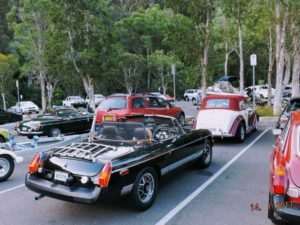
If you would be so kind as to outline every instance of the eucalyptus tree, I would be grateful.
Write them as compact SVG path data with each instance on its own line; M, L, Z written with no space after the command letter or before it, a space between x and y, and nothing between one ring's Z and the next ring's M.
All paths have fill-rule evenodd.
M3 109L6 109L6 96L11 90L13 86L14 88L13 76L17 71L19 68L18 58L11 54L5 55L0 53L0 92L2 99L3 105Z
M113 41L113 34L112 36L113 25L110 19L109 0L92 0L80 1L64 0L65 1L55 0L57 9L53 14L53 20L57 29L59 29L61 33L65 37L66 51L66 62L72 64L75 73L82 79L84 90L91 100L93 109L95 107L94 96L94 78L102 76L103 71L107 69L108 59L109 59L108 55L111 54L110 48Z
M19 52L25 61L21 68L24 74L33 74L39 83L41 92L41 103L43 112L46 108L46 88L47 68L45 56L45 50L48 43L48 36L52 28L50 24L49 10L52 4L51 0L24 0L21 6L19 1L12 8L8 16L10 23L10 27L14 33L14 39L11 44L11 48ZM19 12L22 11L22 14Z
M205 97L206 93L206 84L207 70L209 49L210 31L212 18L214 10L214 1L212 0L167 0L165 6L172 8L175 12L180 13L186 16L192 20L194 24L195 33L196 35L194 38L199 41L197 46L199 46L199 55L197 56L198 62L200 69L200 74L199 78L202 88L202 92Z

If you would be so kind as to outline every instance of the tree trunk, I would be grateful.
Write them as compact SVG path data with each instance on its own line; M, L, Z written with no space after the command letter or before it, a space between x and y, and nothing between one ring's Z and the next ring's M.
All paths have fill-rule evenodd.
M282 89L283 91L289 82L290 81L291 69L290 64L291 66L290 60L290 56L288 52L286 52L284 58L285 56L284 62L285 60L285 69L284 78L282 84Z
M6 104L5 93L3 92L2 91L1 95L3 103L3 109L6 110Z
M273 51L272 34L272 30L270 26L269 28L269 59L268 76L268 106L271 106L272 92L272 78L273 66L274 60L273 55Z
M55 88L56 87L51 84L47 82L46 89L47 87L47 101L48 107L51 107L52 103L53 94L55 89Z
M277 59L276 57L276 85L274 103L273 113L277 116L280 112L282 104L282 91L283 91L282 87L284 67L285 49L286 29L287 24L288 20L288 9L285 9L285 13L283 22L281 30L276 29L276 32L280 32L280 34L276 34L276 38L280 37L280 42L277 39L276 42L281 44L278 46L276 46L276 53L279 52ZM280 49L278 52L278 48L280 48ZM277 29L277 24L276 27Z
M41 75L40 73L39 77L41 92L41 98L42 112L44 113L46 109L46 104L45 91L46 87L45 89L45 80L44 75Z
M89 97L90 101L90 106L94 111L95 109L95 105L94 90L93 81L89 74L86 74L86 75L82 77L82 79L84 87L86 93Z
M200 57L201 72L200 77L202 89L202 97L205 97L206 95L206 84L207 68L208 60L209 42L209 34L210 36L209 29L211 20L212 8L212 2L209 0L207 0L207 6L206 21L205 28L204 43L203 54L201 58Z
M230 52L229 54L228 51L228 42L226 39L225 44L225 55L224 70L224 75L227 76L228 74L228 60Z
M240 78L240 93L243 93L244 91L244 69L243 52L243 46L242 31L242 27L240 17L238 20L238 29L239 45L239 54L240 66L240 70L239 74Z
M298 28L296 25L294 19L292 22L291 29L292 27L293 46L293 59L294 57L293 63L292 82L292 97L299 97L300 94L299 89L299 85L300 63L300 41Z
M146 46L147 58L147 68L148 66L147 71L147 92L150 92L150 65L149 52L149 48L150 47Z

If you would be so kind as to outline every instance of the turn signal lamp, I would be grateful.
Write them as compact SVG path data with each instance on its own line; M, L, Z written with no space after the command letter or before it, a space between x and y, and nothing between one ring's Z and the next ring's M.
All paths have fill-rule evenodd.
M275 172L273 178L274 193L280 195L284 195L287 185L287 180L285 174L285 170L283 166L282 165L278 165L275 170Z
M112 165L111 162L107 162L104 166L99 175L98 181L100 186L103 187L107 187L110 179L112 169Z
M42 154L43 153L37 153L34 157L29 166L29 173L36 173L38 169Z

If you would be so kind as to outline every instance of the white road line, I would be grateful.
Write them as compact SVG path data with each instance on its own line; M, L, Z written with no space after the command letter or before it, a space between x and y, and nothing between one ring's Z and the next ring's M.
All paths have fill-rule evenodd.
M204 190L215 180L229 167L253 145L267 132L270 130L268 129L262 133L253 141L240 152L233 158L227 163L216 173L213 176L200 186L192 193L186 198L182 201L166 215L155 224L157 225L163 225L167 223L169 221L179 212L196 197Z
M0 191L0 194L3 194L14 190L25 186L25 184L22 184L17 186L4 190L5 191Z

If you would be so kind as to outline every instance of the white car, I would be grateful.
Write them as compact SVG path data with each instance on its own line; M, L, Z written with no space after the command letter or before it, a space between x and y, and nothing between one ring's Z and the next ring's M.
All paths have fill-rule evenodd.
M10 177L14 170L15 165L15 161L17 163L19 163L23 161L23 157L20 157L18 156L13 152L9 150L3 149L0 148L0 182L7 180Z
M96 94L94 95L95 101L95 106L97 107L105 98L102 94ZM91 103L91 99L90 101L89 96L87 96L85 102L86 100L86 103L90 105Z
M36 104L31 101L23 101L16 103L16 105L11 107L11 109L12 111L24 114L33 113L39 113L39 108Z
M196 102L196 101L199 96L200 94L201 96L201 90L197 89L187 89L189 90L185 90L184 95L184 99L185 101L189 101L191 100L195 106Z
M66 107L86 107L86 103L84 99L82 97L78 96L68 96L63 102L63 106Z
M235 137L238 142L243 142L247 133L257 129L259 117L255 111L251 110L247 107L246 97L242 95L231 94L221 95L214 94L216 95L210 95L203 98L200 110L194 124L194 129L206 129L212 132L213 136L224 137Z
M254 90L256 94L257 95L261 98L266 99L268 98L268 86L266 85L256 85L255 87L254 85ZM253 86L250 86L245 89L245 92L248 92L253 89ZM274 93L275 91L273 87L271 90L272 93L272 97L274 97Z

